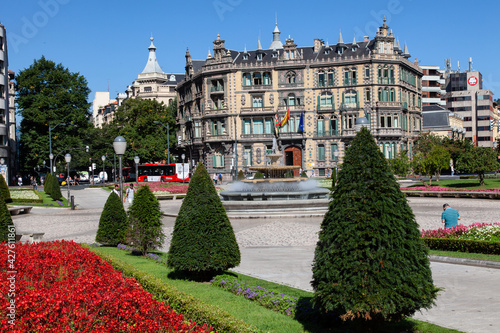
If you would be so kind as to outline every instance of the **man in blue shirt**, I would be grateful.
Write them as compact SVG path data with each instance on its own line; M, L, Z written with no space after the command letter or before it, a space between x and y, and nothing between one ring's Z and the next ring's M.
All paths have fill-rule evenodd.
M457 210L452 208L447 204L443 204L443 212L441 217L442 223L446 224L445 225L445 228L452 228L456 226L461 218Z

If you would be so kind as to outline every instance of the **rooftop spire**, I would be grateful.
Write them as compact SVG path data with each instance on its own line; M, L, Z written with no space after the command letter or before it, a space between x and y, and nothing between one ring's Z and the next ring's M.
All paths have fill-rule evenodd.
M150 37L151 43L148 49L149 49L149 55L147 63L143 71L142 70L142 74L151 73L164 73L161 68L157 61L156 54L156 48L153 43L154 38L152 36Z
M338 43L336 44L340 45L343 45L344 44L342 34L340 30L339 35Z
M408 48L406 43L405 41L404 48L402 55L403 57L408 58L412 55L409 54Z
M277 17L277 13L276 16L276 20L275 27L273 33L273 40L269 48L269 49L273 49L275 50L279 49L283 49L283 45L280 39L280 31L278 28Z

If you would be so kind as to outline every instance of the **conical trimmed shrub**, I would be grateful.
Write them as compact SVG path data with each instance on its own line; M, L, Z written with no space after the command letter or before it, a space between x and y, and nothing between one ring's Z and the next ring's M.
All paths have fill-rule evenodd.
M142 186L137 192L131 205L128 210L129 224L129 244L138 250L144 255L150 250L155 249L162 246L165 236L162 229L163 225L161 220L162 214L159 203L153 193L148 186Z
M1 173L0 175L0 194L6 203L8 203L12 202L10 191L5 179Z
M439 290L434 286L428 256L428 251L421 238L418 226L413 213L389 168L388 164L369 131L363 127L346 152L342 170L338 173L338 181L333 193L331 203L322 223L314 258L312 283L315 293L313 299L314 305L323 312L338 315L344 320L352 320L359 318L372 321L367 326L383 320L394 320L413 315L417 310L431 308Z
M242 170L239 170L237 176L237 180L240 181L245 179L245 176Z
M100 217L99 224L96 236L96 242L112 246L116 246L121 243L125 243L128 227L127 216L119 196L115 193L111 192L104 206L102 213Z
M232 226L208 173L203 164L199 163L191 179L187 194L183 201L175 223L167 263L169 267L188 274L196 278L205 279L225 270L238 266L240 262L240 252Z
M62 198L63 197L60 186L59 181L56 176L52 176L51 178L50 187L50 195L53 200L58 200Z
M53 178L55 178L52 174L48 173L45 179L44 186L44 192L49 195L50 195L52 184Z
M13 226L11 215L3 198L3 194L1 192L0 194L0 243L5 241L6 243L9 239L9 236L8 236L11 231L9 227Z

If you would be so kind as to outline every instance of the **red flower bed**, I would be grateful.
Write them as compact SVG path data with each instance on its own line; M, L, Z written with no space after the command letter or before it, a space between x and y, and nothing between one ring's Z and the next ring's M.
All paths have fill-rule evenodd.
M453 191L472 192L476 192L495 193L500 192L500 189L469 189L459 188L455 189L436 186L416 186L414 187L409 187L401 188L402 191L408 190L409 191L435 191L439 192L446 191Z
M97 255L73 242L57 241L34 244L16 243L13 252L8 252L9 244L0 244L1 251L0 276L2 282L0 290L4 298L0 310L1 319L0 331L19 332L174 332L211 332L212 328L205 325L201 326L185 321L182 315L175 312L167 305L153 299L150 293L144 291L136 281L125 277ZM13 258L11 253L15 253L15 260L7 260Z

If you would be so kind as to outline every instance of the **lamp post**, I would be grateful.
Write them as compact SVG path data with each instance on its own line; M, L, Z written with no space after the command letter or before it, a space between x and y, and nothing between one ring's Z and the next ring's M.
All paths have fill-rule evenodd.
M169 126L168 122L166 126L162 123L158 121L153 121L153 123L159 124L163 126L163 127L167 129L167 164L170 164L169 144Z
M136 170L136 185L137 191L139 187L138 180L139 175L138 174L138 165L140 161L140 160L139 156L135 156L134 159Z
M103 174L102 176L103 184L105 184L105 164L106 156L104 155L102 155L101 158L103 162Z
M339 153L337 149L335 149L333 153L334 154L335 164L335 177L337 177L337 173L338 159Z
M116 155L114 152L113 156L114 154L113 169L113 183L115 183L116 179ZM107 145L112 145L109 143L104 143Z
M234 131L235 137L234 150L234 154L233 154L235 162L235 172L233 181L235 181L237 180L238 168L238 161L237 142L237 127L236 129L237 124L236 115L234 118Z
M113 144L114 150L116 154L119 158L119 174L120 194L120 198L123 203L123 196L122 165L122 157L125 152L127 144L125 138L121 136L117 136L114 140Z
M63 122L58 124L53 127L52 128L49 124L49 149L50 167L50 172L52 175L53 171L53 167L52 162L53 158L51 142L51 131L55 129L57 126L61 125L65 125L67 124Z
M182 160L182 182L184 183L185 178L184 173L185 167L184 162L185 156L184 152L181 156Z
M65 156L65 160L67 163L67 180L66 178L67 184L67 189L68 203L70 200L70 189L69 172L69 166L71 159L71 155L68 153L66 153Z

